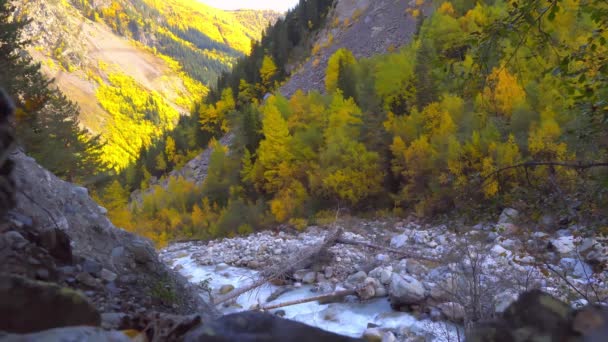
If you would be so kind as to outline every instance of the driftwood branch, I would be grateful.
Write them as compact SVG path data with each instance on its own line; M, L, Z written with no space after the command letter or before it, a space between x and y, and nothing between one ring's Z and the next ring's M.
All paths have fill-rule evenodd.
M338 228L335 228L327 234L322 244L306 248L285 262L268 269L261 272L260 278L248 285L234 290L226 295L216 298L213 303L216 305L223 303L261 286L272 280L278 279L299 269L304 268L310 264L312 260L316 257L323 251L334 245L342 233L342 229Z
M588 163L580 162L574 162L570 163L564 162L536 162L532 161L513 165L502 168L492 172L486 176L482 180L482 184L486 182L489 179L505 171L522 167L526 169L541 166L563 167L576 169L581 170L585 170L590 168L601 167L608 167L608 162L592 162Z
M265 305L257 308L262 311L266 311L288 306L296 305L309 302L324 300L333 298L342 297L349 295L354 295L356 292L355 288L350 290L342 290L336 291L326 294L289 301L269 305Z
M405 252L404 251L388 247L378 245L366 242L353 240L342 238L338 238L335 242L342 244L346 244L353 245L362 246L374 249L381 250L396 254L401 256L405 258L411 258L422 259L432 261L438 261L435 259L426 257Z

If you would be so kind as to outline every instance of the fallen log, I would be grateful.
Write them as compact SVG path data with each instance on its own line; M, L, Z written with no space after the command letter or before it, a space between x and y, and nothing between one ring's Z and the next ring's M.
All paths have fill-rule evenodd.
M289 301L273 304L260 306L256 309L263 311L266 311L288 306L296 305L309 302L325 300L347 296L356 294L355 288L350 290L342 290L336 291L326 294Z
M438 261L438 259L417 255L389 247L373 244L368 242L352 240L343 238L338 238L335 243L354 245L362 246L374 249L381 250L399 255L405 258L411 258L424 260L431 261Z
M341 228L336 228L329 232L326 236L322 244L306 248L287 260L286 262L278 264L274 267L262 271L260 277L252 283L241 288L236 289L225 295L217 298L213 301L214 306L230 300L259 287L273 280L278 279L299 269L304 268L311 263L313 259L319 255L323 251L327 249L336 243L343 231Z

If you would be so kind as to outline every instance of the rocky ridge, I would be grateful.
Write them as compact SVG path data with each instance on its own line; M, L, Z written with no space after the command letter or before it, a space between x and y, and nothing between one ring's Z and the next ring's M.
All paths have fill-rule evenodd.
M114 226L105 216L106 210L98 205L89 197L86 189L61 180L37 164L33 159L19 151L12 154L11 158L15 163L14 177L17 189L15 208L9 211L7 219L0 224L0 273L9 274L16 278L2 284L8 288L23 288L22 284L31 284L32 288L40 289L36 281L51 282L62 287L76 290L79 296L84 294L83 300L100 312L120 312L126 314L140 314L144 312L157 311L172 313L212 312L184 279L161 263L151 242ZM2 303L11 304L9 300Z

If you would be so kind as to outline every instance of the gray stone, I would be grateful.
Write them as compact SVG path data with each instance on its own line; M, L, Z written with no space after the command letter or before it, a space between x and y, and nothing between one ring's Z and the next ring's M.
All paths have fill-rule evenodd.
M3 234L3 238L8 242L9 246L14 247L12 248L20 249L24 247L24 246L28 244L28 242L19 232L15 231L9 231Z
M361 283L367 278L367 276L366 272L362 271L360 271L356 273L349 276L348 277L345 281L353 285Z
M143 264L154 261L155 257L154 256L154 251L150 245L140 242L135 242L129 246L129 248L133 254L133 256L136 262Z
M302 281L302 280L306 274L310 272L310 270L306 269L301 269L296 271L295 271L293 275L294 279L298 281Z
M418 261L413 259L407 259L406 268L407 272L412 275L418 276L427 273L427 268Z
M82 268L84 272L87 272L91 274L96 275L100 272L101 272L102 268L101 264L93 260L88 259L84 259L86 260L82 263Z
M493 226L491 224L487 223L479 223L472 227L475 230L485 231L489 231L492 230Z
M316 272L309 272L305 274L302 279L302 282L306 284L311 284L315 282L316 280Z
M592 276L593 272L592 268L586 263L579 260L575 258L561 258L560 261L560 266L566 270L567 272L576 277L585 279Z
M423 301L425 297L425 293L424 286L416 279L409 275L401 275L393 272L389 287L389 294L391 302L394 306L417 304Z
M447 303L442 303L438 305L438 307L444 316L449 320L455 322L462 322L466 315L464 307L460 304L453 302L445 302Z
M385 254L377 254L376 256L376 260L380 262L389 262L391 258L390 257L389 255Z
M369 276L373 277L379 280L380 282L381 283L385 285L389 284L393 270L391 266L386 266L388 267L378 267L369 272Z
M333 267L327 266L324 271L325 277L325 278L329 279L333 277L334 273L334 271Z
M119 329L123 326L123 322L128 319L128 315L124 313L116 312L110 312L106 313L101 313L101 327L107 330Z
M102 269L100 273L100 277L104 280L108 282L112 282L116 280L117 276L115 273L104 268L105 269Z
M516 210L512 208L505 208L502 212L499 218L498 223L500 224L511 223L515 223L519 216L519 212Z
M375 296L378 297L386 297L388 294L388 292L384 286L380 286L380 287L375 288Z
M561 254L567 254L573 251L575 247L574 244L574 240L573 236L569 235L570 236L562 236L555 239L551 240L551 244L556 251Z
M578 251L581 253L585 253L593 249L598 243L596 239L594 238L585 238L581 243L578 248Z
M492 247L491 252L492 256L494 256L496 258L508 258L512 256L512 252L497 244Z
M390 242L390 246L393 248L401 248L406 245L409 239L407 235L403 234L399 235L397 235L392 238Z
M98 284L96 280L89 273L85 272L80 272L82 273L77 274L75 278L80 283L89 287L97 287Z
M329 305L327 308L320 312L321 317L325 320L328 321L339 322L338 317L340 313L341 310L337 308L333 305Z
M225 284L220 287L219 292L222 295L224 295L234 290L235 288L233 285L229 284Z

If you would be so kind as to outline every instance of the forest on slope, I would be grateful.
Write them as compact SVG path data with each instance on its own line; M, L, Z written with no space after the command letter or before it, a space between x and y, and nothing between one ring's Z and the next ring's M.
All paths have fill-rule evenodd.
M127 177L113 183L103 195L117 224L149 236L161 244L180 238L209 238L249 232L283 222L298 227L322 221L339 208L358 213L408 214L427 218L454 211L476 215L494 207L514 206L529 211L534 219L551 210L573 221L582 220L598 229L606 224L608 177L605 166L608 122L606 45L608 9L604 2L567 0L514 2L436 1L434 12L422 21L415 39L401 50L357 61L346 48L334 53L326 71L326 92L297 93L289 100L276 93L262 103L261 98L276 86L283 72L280 56L269 52L255 60L257 69L251 68L253 57L220 80L220 88L207 98L210 103L201 106L199 129L217 135L230 129L236 136L229 150L217 145L212 155L207 178L200 188L184 179L171 179L168 190L158 187L130 211L125 209L128 194L135 183ZM284 22L279 21L261 42L275 34ZM421 12L413 7L408 14L417 17Z
M236 58L248 53L251 39L258 39L265 26L274 21L279 14L271 11L251 11L225 12L190 1L113 1L102 3L84 1L26 0L19 3L14 13L18 19L29 23L22 29L22 36L33 43L26 48L35 60L41 62L44 75L55 78L55 84L73 101L79 105L78 123L93 135L100 135L101 147L100 159L101 171L107 169L111 171L121 170L138 157L139 151L175 127L181 116L188 115L194 102L206 94L209 85L214 83L220 73L230 69ZM29 141L22 141L28 151L36 155L40 147ZM56 173L64 170L50 168Z

